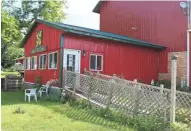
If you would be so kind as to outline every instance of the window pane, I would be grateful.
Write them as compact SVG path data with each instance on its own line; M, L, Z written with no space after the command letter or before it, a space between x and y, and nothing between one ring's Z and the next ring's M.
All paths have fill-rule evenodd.
M91 55L90 58L90 69L91 69L95 70L96 68L96 56Z
M58 67L57 66L57 53L54 53L54 68Z
M42 57L44 56L40 56L40 68L42 68Z
M34 57L32 57L31 62L31 69L33 69L34 59Z
M102 56L97 56L97 70L102 70Z
M42 60L42 68L46 68L46 55L43 55Z
M25 62L25 69L27 69L27 62L28 64L27 60L28 60L26 57Z
M30 69L30 58L28 58L27 65L27 69Z
M49 54L49 68L53 67L52 66L52 54Z

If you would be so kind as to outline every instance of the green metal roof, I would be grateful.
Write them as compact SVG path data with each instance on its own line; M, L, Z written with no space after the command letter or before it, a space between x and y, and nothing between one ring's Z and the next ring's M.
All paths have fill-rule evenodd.
M96 5L92 11L95 13L100 13L100 8L104 1L99 1Z
M30 35L35 27L36 27L37 23L41 23L58 29L62 30L67 33L70 33L80 35L86 36L93 37L101 39L104 39L116 41L126 43L124 44L136 45L144 47L148 47L158 49L165 49L166 47L154 44L140 40L134 39L135 38L131 38L124 36L123 36L116 34L105 32L98 30L91 29L77 26L70 25L61 23L51 22L43 20L37 19L33 24L29 30L27 34L24 38L22 42L23 47L24 45L25 44L27 39Z

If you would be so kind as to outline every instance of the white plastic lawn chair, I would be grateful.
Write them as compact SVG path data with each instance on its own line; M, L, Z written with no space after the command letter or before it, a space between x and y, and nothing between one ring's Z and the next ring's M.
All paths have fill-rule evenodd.
M25 102L26 100L27 95L28 96L28 100L30 103L30 98L32 95L37 103L37 98L36 89L25 89ZM27 93L27 91L28 91L28 92Z
M45 86L43 84L42 86L39 90L38 93L41 98L43 92L44 93L48 96L48 89L50 85L48 81Z

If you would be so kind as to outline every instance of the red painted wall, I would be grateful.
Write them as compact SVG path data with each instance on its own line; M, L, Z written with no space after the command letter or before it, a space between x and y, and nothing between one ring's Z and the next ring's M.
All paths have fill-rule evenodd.
M158 58L159 52L153 49L144 48L136 46L128 45L117 42L106 40L101 40L93 38L90 38L82 36L69 35L65 35L65 48L75 49L80 50L85 50L86 52L86 56L81 56L81 71L82 73L85 67L88 71L89 69L90 54L95 53L102 54L103 56L104 61L103 66L103 72L100 73L111 75L115 74L118 75L124 75L126 79L130 80L137 79L142 80L147 83L149 83L153 79L158 79L158 75L159 67Z
M166 73L168 70L168 58L167 56L168 52L173 52L186 51L186 40L187 20L186 16L184 16L183 12L180 7L179 1L146 1L107 1L102 4L100 10L100 30L119 34L134 38L143 40L168 47L167 50L160 54L159 61L160 65L159 70L160 73ZM132 27L138 28L133 30Z
M39 76L43 77L42 78L42 83L45 84L46 84L46 80L47 82L48 80L58 78L59 74L59 70L56 70L60 68L59 65L60 65L59 61L60 41L60 36L62 33L62 31L56 29L42 24L38 24L34 30L31 35L28 39L24 47L25 51L25 57L32 56L37 56L37 70L25 70L25 81L28 82L34 82L36 77ZM57 69L48 69L48 62L46 65L46 69L42 70L38 69L39 59L39 55L42 54L47 54L47 61L48 59L48 53L52 52L56 52L54 51L58 51L58 65ZM31 50L36 48L36 31L43 29L43 35L42 46L47 46L47 51L34 54L31 54Z
M138 79L142 80L147 83L150 83L151 79L157 79L158 77L160 63L159 62L159 52L153 49L149 48L145 48L137 46L129 45L117 42L106 40L102 40L94 38L73 35L71 34L64 34L64 48L67 48L79 50L86 50L86 56L81 56L81 72L83 72L84 68L89 69L89 63L90 53L94 53L103 54L104 64L103 62L104 68L102 73L110 75L115 74L119 75L123 74L126 79L134 80L132 79ZM38 24L27 41L24 47L25 49L25 57L34 56L30 54L31 50L35 48L36 37L36 33L39 29L43 29L43 39L42 44L43 46L47 45L47 51L35 54L37 57L37 65L39 62L39 54L47 54L54 51L58 51L59 53L60 38L62 31L42 24ZM58 69L48 69L48 63L45 70L40 70L37 66L37 70L25 70L25 82L34 82L37 76L42 76L42 83L45 84L48 80L52 79L59 78L59 68L60 63L58 62ZM59 54L58 55L58 61L59 59Z
M103 3L100 9L100 30L108 32L111 32L143 40L162 45L167 46L169 51L173 52L180 51L186 51L186 38L187 22L187 18L184 14L180 7L180 1L146 1L108 1ZM132 27L136 27L138 29L133 30Z

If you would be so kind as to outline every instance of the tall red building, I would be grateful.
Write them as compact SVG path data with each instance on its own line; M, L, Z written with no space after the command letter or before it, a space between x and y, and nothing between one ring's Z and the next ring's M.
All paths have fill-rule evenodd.
M159 63L159 79L170 79L170 69L171 65L170 60L171 55L175 54L179 56L178 61L178 82L182 79L187 82L188 77L187 72L189 71L187 67L187 62L189 62L187 56L187 33L188 25L187 16L184 15L186 10L183 10L180 6L180 1L146 1L99 1L93 10L93 12L100 14L100 30L103 31L110 32L142 40L154 43L168 47L164 52L160 54Z

